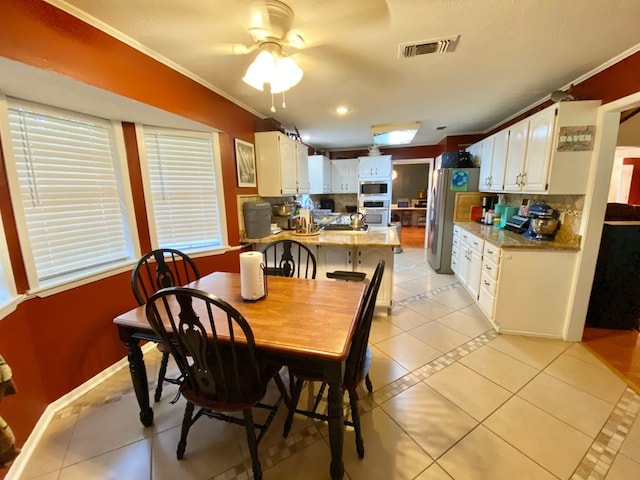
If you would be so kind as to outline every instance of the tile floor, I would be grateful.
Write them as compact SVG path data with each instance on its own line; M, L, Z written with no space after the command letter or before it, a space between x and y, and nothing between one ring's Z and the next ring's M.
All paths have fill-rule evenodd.
M357 458L352 430L346 429L344 449L345 479L483 480L520 479L624 480L640 478L640 397L579 343L496 334L452 275L436 275L427 265L424 250L407 248L395 257L394 311L390 317L376 316L371 334L373 395L361 395L360 406L366 450L363 461ZM176 388L168 384L161 402L154 405L155 424L144 429L138 421L137 406L126 367L56 415L20 477L25 480L170 479L184 478L226 480L252 478L243 428L204 418L192 427L184 460L176 461L175 453L184 403L170 404ZM280 436L285 413L284 405L260 445L264 479L328 479L329 454L326 425L298 417L287 440ZM145 354L152 384L159 357L155 348Z

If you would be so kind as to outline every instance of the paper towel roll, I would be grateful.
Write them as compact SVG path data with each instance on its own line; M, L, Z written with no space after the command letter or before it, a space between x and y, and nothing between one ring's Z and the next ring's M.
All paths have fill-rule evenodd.
M265 292L264 277L262 268L263 256L260 252L253 251L241 253L239 257L240 261L241 289L241 295L243 299L253 301L265 297Z

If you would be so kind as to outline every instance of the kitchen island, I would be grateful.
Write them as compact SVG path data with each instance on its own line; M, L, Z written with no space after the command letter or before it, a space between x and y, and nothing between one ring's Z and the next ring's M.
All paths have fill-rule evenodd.
M327 273L339 270L365 273L367 280L371 278L380 259L385 260L385 270L377 299L376 306L384 310L388 315L392 306L393 273L394 265L394 248L401 246L395 227L370 227L365 231L320 231L313 234L298 234L293 231L284 231L261 238L242 238L242 243L251 244L254 250L259 250L267 244L277 240L290 239L307 245L315 255L317 263L317 279L327 280Z

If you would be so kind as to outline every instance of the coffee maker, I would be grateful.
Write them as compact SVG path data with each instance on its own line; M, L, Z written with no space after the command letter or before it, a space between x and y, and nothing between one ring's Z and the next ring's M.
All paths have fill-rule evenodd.
M497 195L486 195L488 196L484 196L481 198L482 206L482 217L480 218L484 218L486 213L494 209L495 204L497 204L499 199Z

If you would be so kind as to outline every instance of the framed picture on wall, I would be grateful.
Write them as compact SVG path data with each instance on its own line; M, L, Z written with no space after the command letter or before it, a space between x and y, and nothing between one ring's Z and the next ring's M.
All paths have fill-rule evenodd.
M235 139L235 145L238 185L240 187L257 187L256 174L256 167L254 147L253 144L243 141L239 139Z

